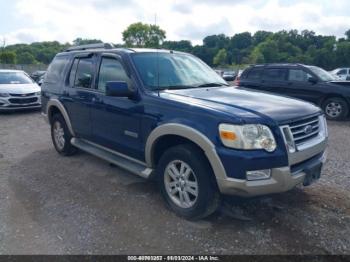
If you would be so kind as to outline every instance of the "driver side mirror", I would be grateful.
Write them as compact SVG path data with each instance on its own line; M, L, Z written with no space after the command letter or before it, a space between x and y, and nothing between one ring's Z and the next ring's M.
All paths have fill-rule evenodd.
M309 77L308 79L308 83L309 82L313 84L315 84L319 81L314 77Z
M123 81L108 81L106 84L106 96L117 97L130 97L134 95L134 91L130 90L127 83Z

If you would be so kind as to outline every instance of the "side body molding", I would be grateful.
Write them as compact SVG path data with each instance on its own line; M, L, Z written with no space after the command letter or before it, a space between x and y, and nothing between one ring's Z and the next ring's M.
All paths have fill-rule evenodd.
M217 180L226 179L226 173L221 161L216 151L215 146L205 135L195 129L185 125L173 123L169 123L160 126L154 129L149 136L146 143L145 153L145 157L146 161L148 167L154 167L154 149L158 139L166 135L175 135L186 138L190 140L201 148L205 153L209 161Z
M66 110L63 105L59 100L55 99L50 99L47 104L46 109L46 114L49 122L50 124L51 118L51 111L55 106L60 111L64 118L68 128L72 136L75 136L75 134L73 130L69 116Z

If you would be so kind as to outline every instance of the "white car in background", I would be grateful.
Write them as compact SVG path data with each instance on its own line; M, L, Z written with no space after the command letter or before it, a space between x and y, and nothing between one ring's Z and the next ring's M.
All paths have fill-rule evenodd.
M339 68L332 70L330 73L334 75L339 80L350 80L350 68Z
M0 111L5 111L23 109L30 109L41 108L41 89L24 71L16 70L0 70Z

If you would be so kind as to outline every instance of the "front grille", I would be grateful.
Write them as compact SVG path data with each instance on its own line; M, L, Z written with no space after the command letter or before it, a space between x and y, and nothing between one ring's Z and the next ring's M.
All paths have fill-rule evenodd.
M11 96L16 97L26 97L33 96L36 94L34 93L29 93L25 94L10 94Z
M315 117L310 117L305 119L296 121L290 124L289 125L294 141L297 146L302 144L318 136L318 135L320 131L320 127L319 116L313 116Z
M17 98L13 98L9 99L10 103L17 104L27 104L37 102L38 98L36 97L32 97L34 98L22 98L24 99Z

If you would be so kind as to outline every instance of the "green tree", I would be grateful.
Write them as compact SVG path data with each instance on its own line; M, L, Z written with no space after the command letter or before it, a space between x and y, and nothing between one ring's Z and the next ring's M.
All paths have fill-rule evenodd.
M16 53L12 51L1 51L0 54L0 63L7 64L15 64L16 62Z
M104 43L101 40L97 39L91 39L75 38L77 39L73 40L73 45L75 46L84 45L91 44Z
M350 42L350 29L346 31L345 34L347 38L347 40L349 40Z
M216 55L213 59L213 64L216 65L225 65L227 61L227 53L226 49L220 49Z
M17 60L18 64L35 64L38 62L34 59L36 58L29 52L22 52L24 53L17 54Z
M164 41L162 45L163 48L173 50L187 52L191 52L193 47L192 46L191 42L187 40L182 40L180 41Z
M128 28L122 33L123 37L123 40L127 46L134 47L158 47L163 42L166 37L166 32L156 25L150 25L139 22L129 25Z

